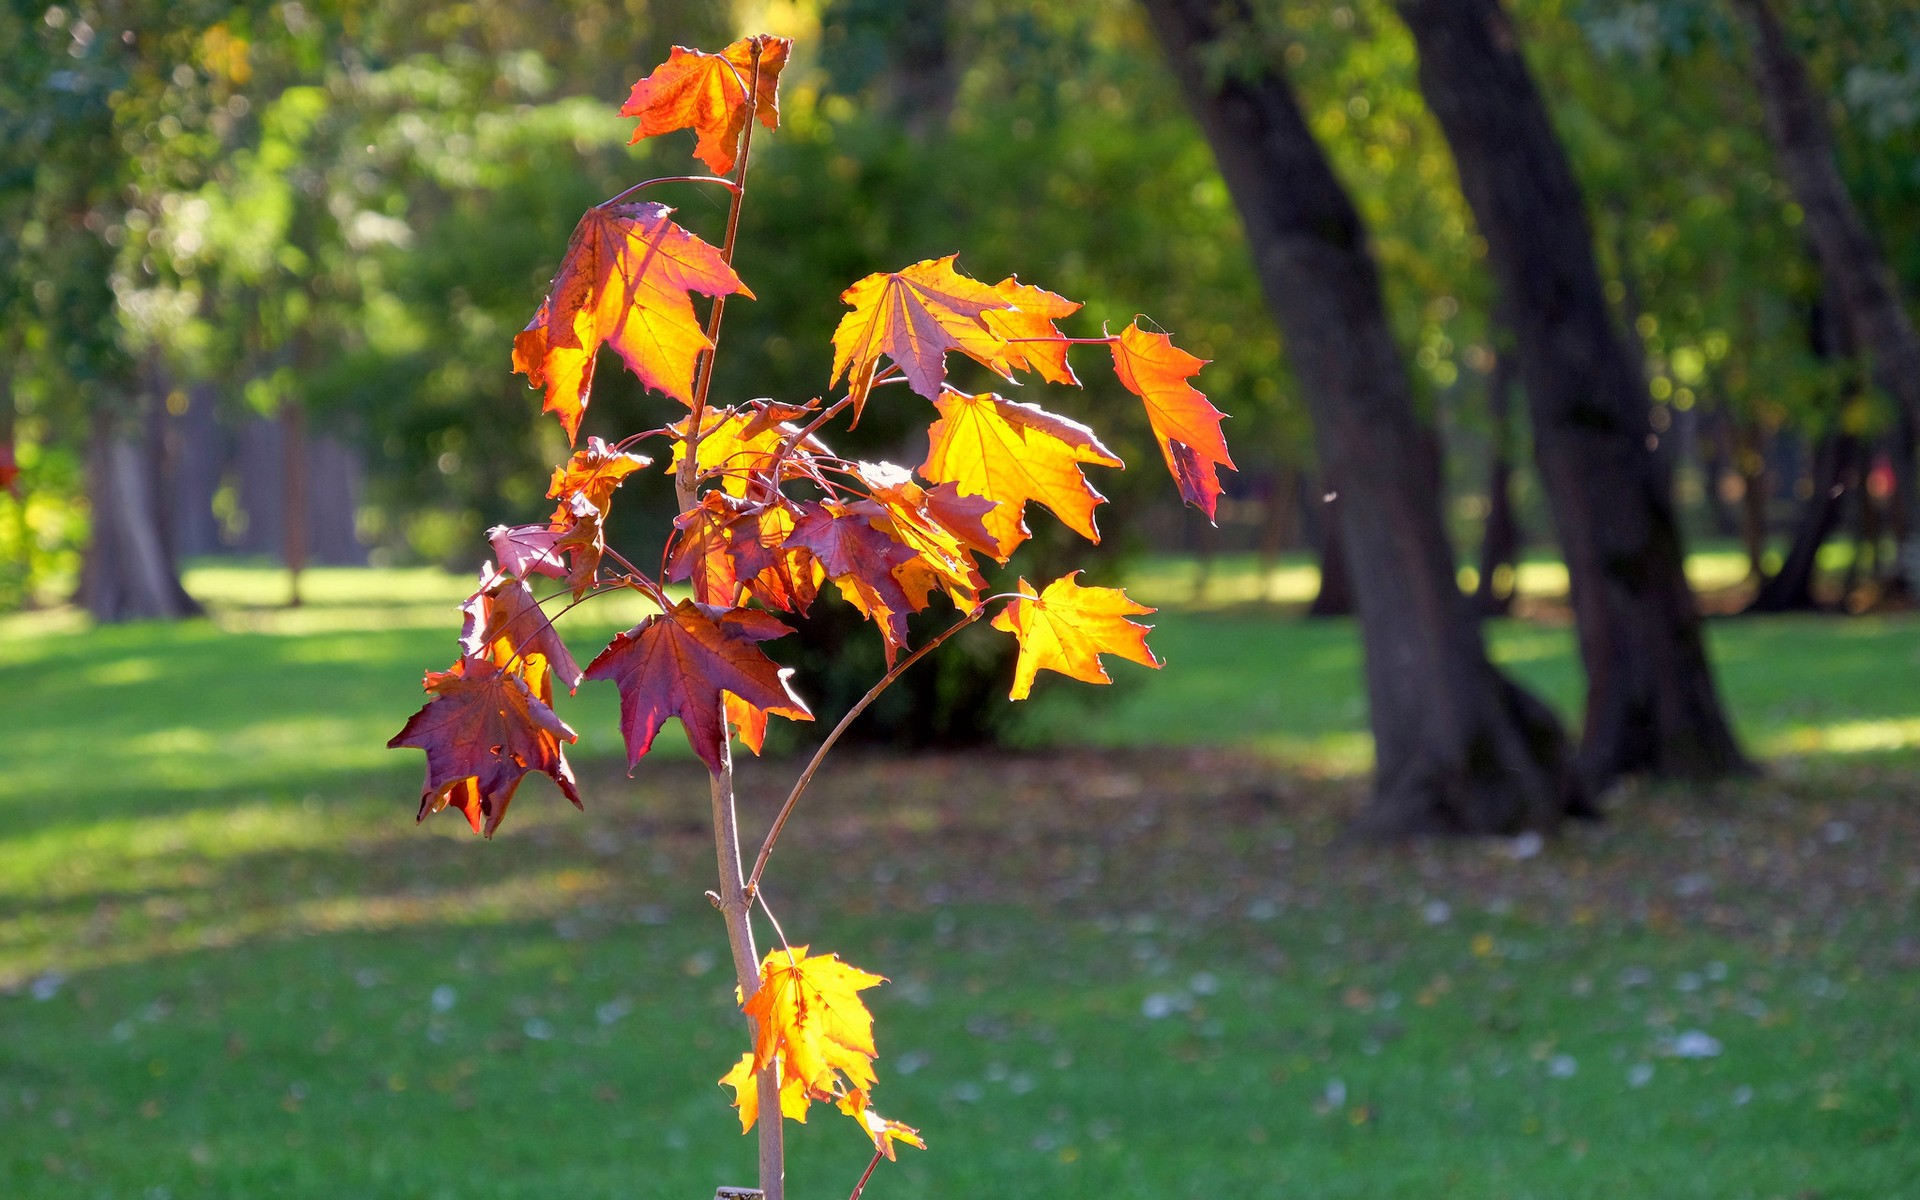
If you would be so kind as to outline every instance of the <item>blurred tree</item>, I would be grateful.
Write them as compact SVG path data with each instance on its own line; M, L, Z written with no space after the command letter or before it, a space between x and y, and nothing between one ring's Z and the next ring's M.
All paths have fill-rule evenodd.
M1752 31L1752 70L1781 172L1798 198L1823 275L1830 285L1830 300L1841 312L1855 351L1866 355L1871 379L1898 405L1891 451L1895 511L1904 527L1897 543L1901 587L1911 595L1920 566L1920 549L1899 543L1920 535L1916 527L1915 430L1920 424L1920 337L1901 302L1896 277L1873 238L1840 173L1833 134L1826 118L1824 102L1770 0L1733 0Z
M1720 706L1684 566L1684 551L1670 493L1670 472L1649 419L1649 397L1641 362L1607 310L1582 194L1521 53L1518 37L1497 0L1402 0L1399 8L1419 47L1422 90L1445 131L1515 329L1519 365L1532 413L1536 456L1566 560L1588 684L1581 768L1596 791L1626 773L1641 772L1710 778L1748 769Z
M1438 510L1438 449L1429 429L1417 419L1359 216L1309 129L1284 72L1291 42L1275 23L1261 21L1245 3L1216 4L1209 0L1146 0L1145 7L1241 211L1268 303L1280 324L1311 408L1322 461L1342 490L1340 532L1359 605L1377 769L1368 825L1379 833L1501 833L1554 828L1564 817L1588 812L1564 735L1552 712L1490 666L1476 623L1456 583L1454 560Z

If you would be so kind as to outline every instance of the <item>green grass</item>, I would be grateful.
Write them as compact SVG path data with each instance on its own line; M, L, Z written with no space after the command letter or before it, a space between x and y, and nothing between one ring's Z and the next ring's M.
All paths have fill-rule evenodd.
M1911 619L1714 621L1709 628L1729 704L1770 778L1702 793L1628 788L1613 819L1527 857L1502 843L1379 849L1341 839L1369 755L1350 626L1283 620L1232 595L1183 606L1187 567L1156 562L1142 570L1165 671L1118 669L1111 703L1049 680L1025 734L1034 744L1106 747L918 760L853 757L826 773L767 877L788 932L894 978L877 992L882 1110L924 1127L933 1148L883 1168L867 1195L885 1196L1826 1197L1899 1196L1920 1173L1914 1103L1920 750L1920 624ZM676 734L632 783L616 766L612 699L589 688L563 712L582 733L583 816L531 781L495 842L477 842L454 817L412 825L420 756L381 748L418 700L418 671L448 659L462 583L430 572L313 572L306 609L283 612L272 572L227 568L194 573L189 586L218 601L216 621L89 631L61 613L0 618L0 687L10 699L0 818L0 1197L697 1197L750 1178L752 1153L714 1081L740 1051L720 926L702 896L713 868L701 779ZM843 1195L867 1159L845 1119L820 1112L789 1134L796 1196ZM1580 684L1565 628L1501 622L1490 630L1496 656L1570 712ZM746 767L747 822L758 828L795 764ZM578 647L636 615L586 608ZM1715 1057L1677 1057L1692 1030L1718 1040Z

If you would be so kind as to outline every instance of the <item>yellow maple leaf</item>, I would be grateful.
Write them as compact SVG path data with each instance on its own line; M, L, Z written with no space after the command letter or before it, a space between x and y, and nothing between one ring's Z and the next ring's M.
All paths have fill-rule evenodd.
M1105 500L1086 480L1081 465L1125 466L1086 426L1027 404L1011 401L993 394L967 395L949 390L935 402L943 416L929 428L929 452L920 472L931 481L954 483L962 494L987 497L999 503L981 519L996 542L1001 560L1030 535L1022 517L1027 500L1036 500L1050 508L1070 529L1098 543L1093 509Z
M852 1087L867 1088L876 1082L871 1063L877 1053L872 1038L873 1017L857 993L886 981L882 977L853 967L832 954L810 957L806 945L771 951L762 964L760 986L742 1007L758 1024L753 1067L761 1069L778 1056L784 1079L797 1079L807 1091L822 1096L836 1093L840 1076Z
M1019 579L1019 594L992 622L995 628L1014 634L1020 644L1011 699L1027 699L1038 669L1049 669L1086 682L1105 684L1111 682L1098 657L1102 654L1112 654L1157 669L1161 664L1144 642L1149 628L1127 620L1127 616L1151 613L1154 609L1134 603L1119 589L1078 586L1076 571L1048 585L1043 592L1036 594L1026 579Z

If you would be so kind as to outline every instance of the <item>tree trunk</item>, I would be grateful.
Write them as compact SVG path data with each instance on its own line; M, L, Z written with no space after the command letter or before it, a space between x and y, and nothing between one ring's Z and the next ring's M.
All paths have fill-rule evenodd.
M1352 577L1342 532L1341 498L1331 490L1320 496L1317 510L1319 515L1318 528L1319 588L1305 615L1312 617L1347 617L1355 613Z
M1474 606L1481 616L1505 616L1510 613L1514 595L1517 563L1522 537L1511 499L1511 479L1513 471L1510 394L1514 381L1513 358L1509 351L1498 351L1488 382L1487 405L1492 446L1488 479L1488 509L1483 531Z
M289 578L289 607L298 607L302 605L301 578L308 558L308 446L305 431L305 409L300 403L293 402L283 405L279 418L282 435L282 559Z
M1873 240L1840 175L1822 103L1769 0L1733 0L1753 34L1753 71L1776 161L1804 213L1806 227L1825 279L1830 283L1858 346L1870 359L1873 382L1898 401L1910 421L1920 421L1920 337L1900 302L1893 272Z
M1339 488L1340 532L1358 603L1377 767L1366 827L1380 834L1456 833L1499 834L1552 829L1566 816L1588 812L1560 723L1546 707L1493 669L1464 595L1441 521L1434 439L1416 419L1403 363L1386 322L1376 269L1357 213L1303 119L1277 54L1260 50L1244 0L1144 0L1147 13L1213 150L1243 219L1265 296L1279 323L1314 421L1320 460ZM1223 54L1232 55L1236 70L1208 70Z
M1710 778L1750 770L1724 717L1702 641L1699 615L1683 570L1683 550L1671 500L1668 467L1650 430L1647 392L1640 364L1610 318L1594 258L1590 227L1574 177L1498 0L1403 0L1400 9L1419 46L1419 83L1452 148L1466 197L1487 240L1492 267L1515 331L1520 370L1532 417L1536 458L1567 564L1588 689L1581 766L1595 790L1630 772Z
M1908 531L1916 505L1915 425L1920 422L1920 336L1900 302L1894 272L1872 238L1840 175L1822 103L1770 0L1734 0L1752 33L1754 78L1778 164L1803 211L1808 235L1858 348L1867 355L1872 381L1896 401L1899 409L1893 441L1894 489L1888 507L1897 540L1886 597L1905 600L1916 592L1915 572L1920 572L1920 548L1913 545Z
M175 619L201 614L200 606L185 592L162 528L158 476L150 457L118 428L112 414L102 408L92 417L88 461L88 492L93 528L84 559L77 601L101 624L141 619Z
M1837 428L1829 431L1817 444L1813 477L1813 492L1801 508L1790 549L1779 570L1765 580L1745 613L1772 613L1792 611L1814 611L1822 607L1813 589L1819 550L1841 522L1847 493L1858 486L1863 447L1857 438Z
M1811 493L1800 508L1789 550L1779 570L1764 580L1759 590L1744 612L1761 613L1819 610L1822 606L1814 590L1818 552L1839 526L1846 509L1847 494L1865 485L1866 448L1858 437L1847 431L1844 415L1850 400L1858 393L1858 380L1849 375L1833 397L1830 410L1824 414L1825 430L1815 447ZM1829 283L1810 309L1809 344L1816 358L1846 361L1856 355L1851 330L1836 304L1828 301L1834 290Z

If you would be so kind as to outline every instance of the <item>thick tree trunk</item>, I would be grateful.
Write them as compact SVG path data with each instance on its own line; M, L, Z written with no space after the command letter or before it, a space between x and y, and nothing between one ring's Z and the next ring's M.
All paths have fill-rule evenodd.
M1352 576L1342 531L1342 502L1337 493L1327 492L1318 499L1319 535L1316 547L1319 561L1319 587L1307 611L1308 617L1344 617L1353 615L1355 611Z
M1401 357L1386 323L1376 269L1357 213L1307 127L1276 54L1259 52L1245 3L1208 0L1145 0L1145 8L1217 159L1243 219L1265 295L1285 335L1292 364L1312 412L1321 461L1339 489L1340 531L1358 602L1377 768L1367 827L1382 834L1453 833L1498 834L1555 827L1568 814L1587 812L1562 727L1549 709L1493 669L1464 595L1441 521L1434 440L1416 419ZM1208 68L1225 53L1237 65L1225 73Z
M1420 48L1419 85L1448 138L1517 337L1519 365L1531 412L1537 461L1567 565L1589 692L1581 759L1587 781L1597 789L1630 772L1709 778L1750 769L1723 714L1702 640L1700 618L1683 569L1683 550L1671 501L1669 471L1651 429L1643 370L1607 310L1583 200L1498 0L1402 0L1400 9Z
M1511 454L1512 430L1510 394L1514 381L1513 357L1508 350L1499 351L1488 379L1487 404L1492 450L1490 455L1488 481L1488 509L1483 530L1474 605L1481 616L1506 616L1511 612L1522 536L1511 498L1512 459Z
M245 553L275 556L290 564L291 534L303 538L303 561L324 565L364 565L366 552L357 539L356 524L359 489L359 461L353 450L335 438L297 436L303 447L296 458L291 448L286 415L276 419L252 418L239 429L234 464L238 480L238 500L247 522L238 547ZM296 490L306 519L297 528L290 518L289 504ZM298 464L302 475L296 482L290 468Z
M201 608L181 587L157 500L160 489L152 453L128 438L108 411L95 412L89 437L88 490L92 525L91 538L85 554L77 600L98 622L109 623L139 619L176 619L200 614Z

